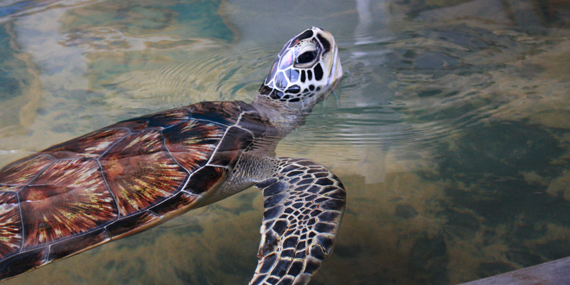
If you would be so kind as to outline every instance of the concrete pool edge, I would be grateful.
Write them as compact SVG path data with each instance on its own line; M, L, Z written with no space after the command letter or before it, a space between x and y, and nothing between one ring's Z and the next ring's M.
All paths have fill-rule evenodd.
M517 270L477 280L460 284L463 285L520 285L543 284L570 284L570 257L560 259L556 260Z

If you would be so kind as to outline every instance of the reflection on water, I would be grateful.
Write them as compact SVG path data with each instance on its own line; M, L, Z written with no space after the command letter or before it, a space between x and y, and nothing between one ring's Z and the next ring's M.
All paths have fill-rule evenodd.
M278 155L312 158L329 166L344 181L348 191L348 206L335 252L314 279L313 284L454 284L569 256L570 220L568 209L570 198L570 66L570 6L542 1L448 0L436 1L314 1L282 6L252 0L230 1L127 1L79 0L23 1L11 0L0 4L0 165L56 143L122 119L204 100L251 100L283 42L292 35L312 25L330 29L338 41L346 76L336 94L314 108L306 125L287 137L279 146ZM245 284L254 270L262 208L261 197L254 189L190 213L147 232L109 244L11 280L7 284Z

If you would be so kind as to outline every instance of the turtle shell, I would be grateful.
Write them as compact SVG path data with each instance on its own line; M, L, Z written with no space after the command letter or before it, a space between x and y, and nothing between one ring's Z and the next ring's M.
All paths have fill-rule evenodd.
M0 170L0 279L13 276L64 257L78 253L111 240L141 231L191 209L199 197L218 188L232 170L241 154L253 141L256 137L264 135L265 127L256 111L249 104L239 102L206 102L124 121L54 146L9 164Z

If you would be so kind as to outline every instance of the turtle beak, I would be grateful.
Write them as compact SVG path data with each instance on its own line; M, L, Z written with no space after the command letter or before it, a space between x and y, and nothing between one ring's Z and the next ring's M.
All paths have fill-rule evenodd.
M331 53L331 58L324 63L329 72L327 86L334 87L339 82L343 75L342 67L338 53L338 47L334 38L332 34L325 30L315 27L311 28L322 37L321 41L325 41L329 43L324 45L325 51Z
M340 81L343 75L343 71L339 56L338 55L338 50L336 45L335 43L334 48L333 65L331 71L331 75L329 76L329 80L328 84L335 84Z

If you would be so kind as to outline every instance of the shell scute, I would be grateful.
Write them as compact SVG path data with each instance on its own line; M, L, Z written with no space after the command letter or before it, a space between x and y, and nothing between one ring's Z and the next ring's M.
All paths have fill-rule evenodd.
M125 128L110 128L92 132L88 134L48 148L41 152L49 154L54 158L59 159L75 158L86 157L95 158L99 156L113 144L128 135L131 132Z
M248 130L254 134L254 136L258 137L262 135L277 135L277 130L273 127L266 125L260 117L259 113L255 112L248 112L243 114L241 119L238 125L243 128Z
M57 260L76 253L81 252L87 249L96 245L104 242L109 239L106 234L105 229L102 229L92 232L58 243L51 245L50 251L48 259L51 260Z
M22 230L21 221L19 213L19 205L16 193L4 192L0 194L0 258L4 258L17 252L20 250L22 242L22 236L21 232Z
M189 120L190 116L189 109L185 107L176 109L166 112L162 112L142 117L142 119L148 118L147 128L156 128L165 129L179 124Z
M133 132L137 132L143 130L147 128L149 123L147 118L135 118L116 123L108 127L109 128L125 128Z
M0 279L11 277L25 272L40 266L47 262L47 253L48 249L45 247L15 255L4 260L0 261L0 268L3 268L0 271Z
M187 172L175 161L165 148L162 135L159 131L150 129L129 135L122 141L113 146L109 151L102 156L100 160L105 177L110 189L117 200L120 216L126 216L142 210L173 195L181 189L188 176Z
M253 142L254 138L252 134L248 131L239 127L229 127L222 140L219 144L215 154L211 159L210 164L220 165L233 167L239 157L248 146Z
M154 207L150 208L150 210L158 215L164 215L171 212L175 211L189 205L197 199L198 195L192 195L186 192L180 192L174 196Z
M123 218L113 223L106 227L107 233L108 235L113 237L136 232L140 231L146 225L160 220L160 217L148 212L141 212L128 217Z
M72 160L62 160L54 163L27 186L20 191L20 206L22 210L22 219L24 226L24 248L32 248L39 245L53 242L57 240L86 232L117 217L117 213L113 199L106 187L100 173L98 164L94 159L81 159Z
M185 190L195 194L200 194L208 190L213 188L221 182L227 176L228 172L226 168L210 166L206 166L192 174L192 176L186 185Z
M190 118L190 110L186 107L180 107L182 108L171 109L173 110L164 111L144 116L126 120L116 123L107 128L127 128L134 132L137 132L148 128L152 128L160 130L168 128L186 121Z
M232 125L236 122L240 115L247 104L240 101L234 102L203 102L192 105L191 112L192 110L192 118L200 120L204 120L221 124L228 126Z
M186 169L190 172L192 172L205 165L224 134L226 127L212 123L190 120L186 122L165 130L162 132L165 139L165 145L175 159Z
M42 154L36 154L11 163L0 169L0 191L18 191L41 172L48 167L54 160L50 156Z

